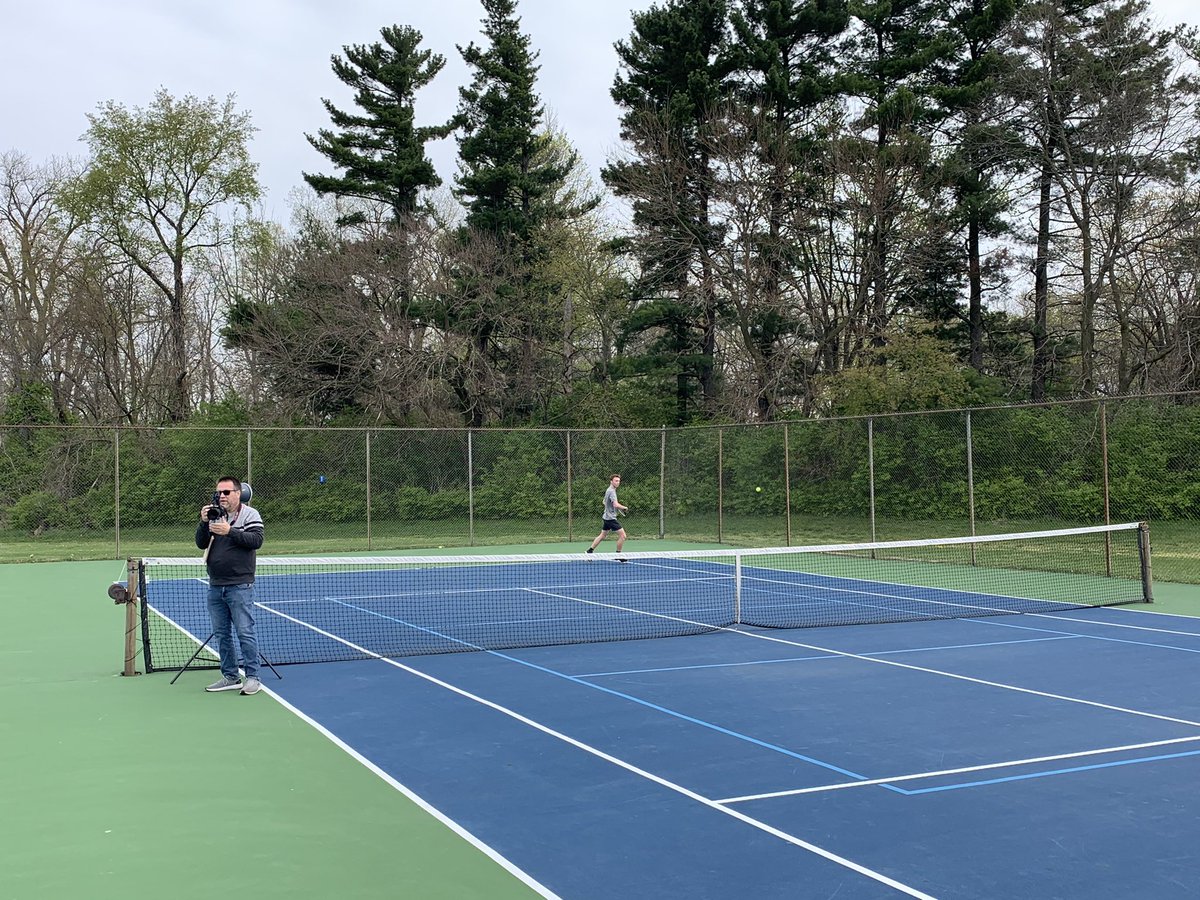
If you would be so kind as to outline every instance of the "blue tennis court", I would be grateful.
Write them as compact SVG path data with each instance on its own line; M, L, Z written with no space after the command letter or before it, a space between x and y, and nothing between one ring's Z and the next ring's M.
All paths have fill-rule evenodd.
M585 570L552 567L524 572L519 588L493 567L480 580L409 570L378 591L378 576L307 584L302 598L290 572L260 579L259 601L265 655L307 633L314 654L331 644L358 657L338 664L289 664L280 681L264 671L267 690L545 895L571 898L889 897L1192 897L1200 880L1194 844L1200 805L1186 786L1200 771L1200 699L1191 688L1200 649L1200 623L1135 607L1094 608L1053 598L1037 609L1025 593L986 593L957 570L957 590L770 566L767 572L739 561L733 596L742 620L728 626L696 619L696 610L720 613L730 600L730 572L668 559L670 584L682 577L690 611L680 616L676 591L663 591L663 560L630 555L626 563L597 559ZM744 623L764 617L827 615L830 606L869 610L878 622L785 629ZM1122 597L1139 579L1074 573L1067 580L1079 594L1103 589ZM383 657L397 631L417 634L452 652ZM687 637L641 637L627 629L648 620L670 630L688 622ZM517 627L538 630L537 646L488 647ZM581 621L592 635L618 627L624 639L556 645L553 638L576 640ZM988 583L1016 582L1015 570L993 570ZM207 622L174 623L202 637Z
M1186 786L1200 773L1200 701L1191 689L1200 643L1195 621L1121 609L760 633L720 632L704 636L290 667L267 688L552 895L573 898L684 897L1192 897L1200 877L1194 843L1200 803Z

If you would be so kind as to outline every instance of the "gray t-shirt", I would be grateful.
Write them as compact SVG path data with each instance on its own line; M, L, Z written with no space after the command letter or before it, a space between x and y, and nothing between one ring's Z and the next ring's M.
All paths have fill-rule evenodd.
M616 505L617 501L617 495L615 487L610 484L604 495L604 507L603 518L614 520L618 518Z

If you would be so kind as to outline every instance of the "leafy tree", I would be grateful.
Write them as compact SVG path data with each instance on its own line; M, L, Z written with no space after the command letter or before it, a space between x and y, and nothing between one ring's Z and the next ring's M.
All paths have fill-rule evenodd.
M869 415L873 413L963 407L985 400L984 387L971 370L966 371L947 346L927 330L910 329L890 335L886 346L870 351L884 357L880 365L869 365L845 370L825 379L824 385L833 413L841 415Z
M229 244L233 233L219 226L230 205L248 207L261 193L247 144L254 130L248 114L236 110L232 95L222 102L190 96L179 99L160 89L148 107L131 109L110 100L100 105L99 112L88 116L90 126L85 136L91 155L86 173L64 193L67 206L86 219L97 238L117 249L152 283L165 307L165 342L169 382L160 400L170 421L181 421L191 412L194 355L188 341L190 265L198 256Z
M1144 0L1106 0L1098 3L1050 2L1031 4L1020 23L1017 44L1022 64L1012 77L1012 89L1025 108L1026 138L1037 161L1040 198L1035 266L1033 399L1046 395L1053 370L1051 281L1058 280L1056 295L1069 297L1077 313L1065 324L1078 343L1078 391L1086 395L1129 388L1136 367L1129 357L1135 320L1141 318L1139 297L1120 277L1150 247L1183 230L1176 215L1146 215L1160 192L1179 190L1186 182L1187 166L1194 165L1196 85L1192 77L1177 72L1172 47L1179 35L1154 29ZM1108 372L1102 368L1107 323L1116 322L1116 365Z

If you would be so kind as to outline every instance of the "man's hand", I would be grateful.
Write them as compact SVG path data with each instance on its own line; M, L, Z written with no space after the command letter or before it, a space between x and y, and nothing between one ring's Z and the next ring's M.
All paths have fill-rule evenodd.
M211 534L223 536L228 534L231 529L231 525L227 520L219 519L209 523L209 529Z
M199 517L201 521L205 521L208 519L207 512L211 507L208 503L200 507L199 513Z

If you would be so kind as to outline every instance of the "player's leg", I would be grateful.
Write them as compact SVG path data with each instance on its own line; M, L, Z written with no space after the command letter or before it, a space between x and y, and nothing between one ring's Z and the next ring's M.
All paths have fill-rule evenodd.
M237 664L237 653L234 643L232 631L232 618L225 593L227 588L210 585L207 594L207 604L210 615L213 632L218 647L222 676L219 681L207 686L204 690L212 692L241 689L241 681Z
M254 607L254 589L252 583L229 587L228 592L230 616L236 633L241 652L243 670L248 679L257 677L259 665L259 657L256 633Z
M617 539L616 552L620 553L625 542L626 538L626 532L624 528L621 528L617 533Z

